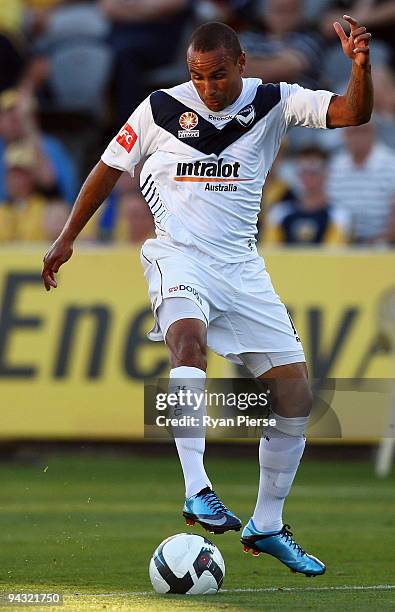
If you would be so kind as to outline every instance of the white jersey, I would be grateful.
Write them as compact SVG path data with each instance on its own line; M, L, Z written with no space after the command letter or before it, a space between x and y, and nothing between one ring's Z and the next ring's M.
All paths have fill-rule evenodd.
M262 84L261 79L249 78L243 80L242 92L235 102L220 112L213 112L204 105L191 81L168 89L156 91L143 101L104 152L102 159L107 165L133 174L134 168L141 158L149 156L143 167L140 181L142 193L154 217L157 237L185 246L193 246L221 261L230 262L244 261L256 256L257 217L260 210L262 188L287 129L294 125L326 129L326 115L333 93L326 91L312 91L295 84Z

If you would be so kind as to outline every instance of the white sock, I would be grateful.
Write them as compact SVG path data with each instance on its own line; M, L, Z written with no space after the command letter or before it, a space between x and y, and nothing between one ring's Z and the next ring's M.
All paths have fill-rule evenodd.
M298 468L305 446L305 436L299 431L307 425L308 417L285 418L280 416L281 422L286 421L286 431L294 431L297 435L289 435L278 430L279 423L276 427L268 428L260 442L259 451L260 477L258 496L255 509L252 518L257 530L264 532L273 532L280 531L283 526L282 513L285 499L289 492Z
M194 495L204 488L212 486L204 467L204 458L205 444L204 429L195 431L197 437L175 437L175 441L184 476L186 498ZM177 393L181 385L184 390L189 390L196 394L204 394L206 374L204 371L194 367L185 366L181 366L170 370L169 393ZM173 413L178 417L185 414L201 418L206 414L206 408L204 400L198 410L194 410L195 403L183 407L177 406L169 410L169 417ZM177 427L176 432L185 434L188 430ZM202 437L198 437L200 432Z

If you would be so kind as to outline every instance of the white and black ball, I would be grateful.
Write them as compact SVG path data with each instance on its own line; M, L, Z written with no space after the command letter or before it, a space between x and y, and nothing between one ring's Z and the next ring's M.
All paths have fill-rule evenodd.
M193 534L181 533L172 536L163 541L154 552L149 565L149 574L153 588L158 593L169 593L194 595L213 594L217 593L221 586L225 575L225 564L219 549L209 540L202 536Z

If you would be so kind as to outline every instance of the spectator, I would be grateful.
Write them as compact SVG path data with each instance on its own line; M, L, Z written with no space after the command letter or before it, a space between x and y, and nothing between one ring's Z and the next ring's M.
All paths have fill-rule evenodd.
M50 200L40 193L35 184L35 148L28 142L20 142L8 146L5 153L6 175L6 182L8 197L7 201L2 203L0 207L0 243L15 241L51 241L55 239L66 221L68 213L68 206L57 198Z
M41 32L34 44L34 58L31 63L25 80L28 86L30 80L33 90L39 98L41 113L46 124L62 141L70 151L82 177L85 176L92 166L92 160L96 159L98 147L100 143L100 126L106 106L106 94L111 72L112 54L111 49L106 40L109 30L109 25L95 2L87 0L65 0L46 13Z
M294 200L296 196L291 186L291 183L284 172L284 165L287 165L288 158L286 154L287 148L287 143L283 143L266 179L263 191L263 205L265 215L272 207L272 206L282 201Z
M193 4L195 16L199 22L216 21L220 21L226 23L238 31L241 24L253 21L255 16L255 0L199 0Z
M188 14L189 0L132 0L126 3L122 0L101 0L100 4L104 13L112 23L112 28L110 40L115 56L115 75L117 115L117 127L123 124L145 96L143 73L170 63L175 58Z
M304 16L307 22L312 26L316 27L320 27L323 13L325 11L333 4L333 0L304 0L303 4L303 8ZM339 17L338 14L334 20L338 20Z
M59 4L65 0L23 0L28 8L32 10L41 11L47 11L51 9L58 4Z
M13 42L11 37L0 34L0 57L1 67L0 76L0 92L16 86L21 78L25 63L24 52L22 46Z
M374 70L372 74L375 94L374 99L374 103L375 121L379 140L390 147L395 150L395 77L389 66L384 66Z
M66 112L83 112L90 116L99 116L103 113L104 95L111 67L111 52L105 41L110 27L95 3L88 0L64 0L59 6L55 6L49 14L44 32L36 39L34 49L39 61L46 60L48 64L47 98L44 103L48 109Z
M326 190L327 168L327 155L322 149L310 147L300 153L297 163L297 172L300 183L300 196L292 200L286 200L274 206L268 214L264 235L264 243L269 244L309 245L318 244L345 244L348 239L348 222L346 213L335 209L331 204Z
M147 239L155 236L153 219L146 203L142 197L140 191L132 191L120 197L118 203L118 211L117 220L114 229L114 238L118 241L125 241L133 244L140 245Z
M14 90L7 90L0 95L0 201L4 201L6 197L6 190L4 156L6 146L15 142L28 139L35 148L35 164L34 168L36 184L43 191L57 189L64 200L73 203L77 190L77 183L74 165L62 144L54 137L41 133L37 124L34 112L34 105L31 98Z
M319 81L321 69L322 51L321 41L318 35L305 29L303 19L303 5L302 0L260 0L259 5L260 28L257 32L249 31L241 35L241 44L248 53L247 70L247 76L261 77L266 82L277 82L281 81L296 82L306 87L316 88Z
M22 0L25 5L25 13L24 17L26 30L27 30L31 38L34 39L44 31L47 25L49 17L53 8L64 0Z
M103 205L81 232L80 239L86 242L98 241L103 243L114 242L126 242L140 246L148 237L154 237L154 222L149 208L142 196L139 187L139 179L140 169L136 168L133 179L127 172L122 174L114 189Z
M26 60L26 46L24 38L22 34L23 4L23 0L1 0L0 5L0 63L1 67L0 76L0 92L16 86L22 76Z
M394 213L395 201L395 153L385 145L377 141L375 125L372 122L358 127L350 127L343 131L345 149L334 157L329 174L328 188L332 201L339 207L350 214L352 220L353 236L356 243L394 242L395 237L394 228L391 222Z

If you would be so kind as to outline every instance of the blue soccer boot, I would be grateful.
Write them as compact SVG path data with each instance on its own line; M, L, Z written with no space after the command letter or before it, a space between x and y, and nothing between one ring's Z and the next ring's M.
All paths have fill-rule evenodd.
M230 511L225 506L213 491L208 486L198 493L186 499L183 510L183 514L188 525L193 525L197 522L208 531L217 534L221 534L227 531L232 530L239 531L242 525L241 520Z
M307 553L295 542L289 525L284 525L281 531L270 534L263 533L257 530L251 518L244 528L242 534L241 541L244 546L244 552L251 550L253 555L257 556L261 553L266 553L276 558L288 567L293 572L303 573L308 577L325 574L326 566L319 559Z

